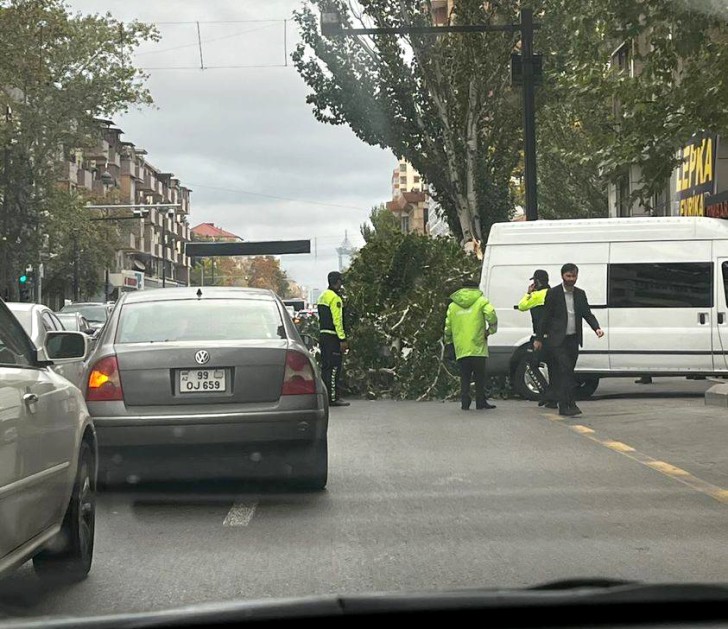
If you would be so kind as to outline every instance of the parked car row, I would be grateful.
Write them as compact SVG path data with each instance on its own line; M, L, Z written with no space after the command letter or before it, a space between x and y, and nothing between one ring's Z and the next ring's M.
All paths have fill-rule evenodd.
M176 288L125 294L112 310L101 304L106 317L95 337L76 331L64 331L60 317L42 305L0 303L0 575L32 558L37 574L75 580L83 578L91 567L95 521L95 494L97 479L107 483L212 478L275 477L309 490L324 490L328 473L328 404L320 371L279 298L267 290L222 288ZM101 310L83 313L77 304L76 319L93 314L100 323Z

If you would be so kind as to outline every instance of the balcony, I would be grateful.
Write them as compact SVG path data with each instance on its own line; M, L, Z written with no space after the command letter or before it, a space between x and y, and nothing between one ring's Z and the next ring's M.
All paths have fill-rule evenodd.
M105 140L101 140L96 146L91 149L84 152L85 159L96 160L100 160L104 161L108 160L109 156L109 151L110 147L108 142Z
M65 161L62 166L61 175L61 180L76 183L78 182L78 166L75 162Z
M93 175L90 171L83 169L77 169L77 183L79 187L82 187L88 190L93 190Z
M134 233L127 233L121 235L119 239L119 244L118 249L122 251L138 251L137 238Z

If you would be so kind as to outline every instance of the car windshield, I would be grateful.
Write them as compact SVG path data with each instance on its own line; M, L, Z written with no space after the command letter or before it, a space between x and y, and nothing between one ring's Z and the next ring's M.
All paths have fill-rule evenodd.
M0 301L11 306L37 347L24 347L0 338L0 518L0 618L77 623L79 618L226 603L323 596L348 611L345 595L522 589L525 597L585 584L585 580L728 584L728 0L0 0Z
M125 304L121 310L116 340L116 344L186 341L248 341L282 339L286 337L279 311L274 301L249 299L206 299L202 300L183 300Z
M64 313L81 313L89 322L96 323L105 323L108 318L108 307L100 304L98 305L76 305L64 306L61 311Z

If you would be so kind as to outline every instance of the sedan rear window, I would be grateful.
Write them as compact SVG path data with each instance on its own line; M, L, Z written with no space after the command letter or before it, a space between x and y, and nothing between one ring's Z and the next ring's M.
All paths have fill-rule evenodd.
M61 310L61 312L68 313L74 313L78 312L91 322L100 323L105 323L108 318L108 308L102 304L97 305L76 305L64 306Z
M158 301L124 305L121 311L116 343L121 344L156 342L223 340L265 340L286 338L285 329L276 303L271 301L240 299Z

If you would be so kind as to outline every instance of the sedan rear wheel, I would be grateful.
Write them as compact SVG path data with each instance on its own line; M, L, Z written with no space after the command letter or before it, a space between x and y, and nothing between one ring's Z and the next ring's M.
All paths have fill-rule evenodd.
M94 475L95 463L92 447L84 441L81 448L77 476L70 502L66 512L58 538L54 541L58 546L43 551L33 558L34 569L40 577L67 582L75 582L85 579L90 570L93 556L95 524L95 482Z

